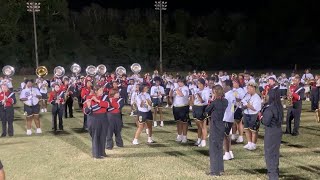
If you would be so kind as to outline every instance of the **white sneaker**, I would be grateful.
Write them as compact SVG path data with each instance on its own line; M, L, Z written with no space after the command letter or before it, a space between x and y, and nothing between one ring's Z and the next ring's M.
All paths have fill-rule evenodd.
M189 110L192 111L192 106L189 106Z
M173 108L173 105L171 105L170 108Z
M229 153L231 157L231 159L234 159L234 156L232 151L229 151Z
M306 98L306 101L310 101L310 98Z
M164 122L162 121L161 120L160 127L163 127L164 126Z
M149 129L147 127L146 132L147 136L149 133Z
M27 115L27 111L26 113L25 111L23 115L26 116Z
M255 150L256 150L256 144L253 144L253 143L249 146L248 150L252 151Z
M27 129L26 135L30 136L31 134L32 136L32 132L30 128L28 131Z
M286 105L284 103L283 108L286 109Z
M182 140L181 143L187 143L187 136L182 136Z
M238 143L243 143L243 136L239 136L237 140L235 141Z
M130 116L134 116L134 113L132 112L131 111Z
M153 137L148 137L148 139L147 143L151 144L152 143L154 142L152 138Z
M165 107L165 108L169 108L169 107L168 103Z
M206 147L206 140L201 140L201 143L197 146L200 147Z
M181 142L182 140L182 135L178 135L176 139L176 142Z
M41 112L44 113L44 109L41 109Z
M134 145L138 145L139 144L138 139L134 139L132 143Z
M157 127L157 121L154 121L154 127Z
M223 160L227 161L232 159L232 158L229 152L225 152L225 155L223 156Z
M45 108L44 111L47 112L47 108Z
M36 131L37 134L41 134L42 132L41 128L37 128Z
M237 139L236 136L236 134L232 134L231 136L231 140L234 141Z
M250 143L246 144L243 148L248 149L248 151L251 145L251 143L249 144Z
M201 138L198 138L196 142L195 141L194 145L197 146L201 143Z

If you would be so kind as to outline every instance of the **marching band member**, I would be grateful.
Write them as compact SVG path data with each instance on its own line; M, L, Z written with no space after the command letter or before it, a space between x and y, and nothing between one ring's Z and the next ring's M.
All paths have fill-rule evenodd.
M234 158L233 152L231 150L231 141L230 134L232 134L231 131L234 121L234 113L236 101L236 98L232 89L232 81L230 80L226 80L224 84L225 99L227 99L228 103L228 105L225 111L223 119L225 126L224 130L225 128L224 135L225 133L224 140L224 147L225 153L223 157L224 160L230 160Z
M304 91L305 91L299 75L296 75L294 79L293 78L293 83L289 88L289 93L288 98L292 100L292 104L293 103L291 107L288 107L286 123L286 130L285 134L291 134L291 132L293 136L295 136L299 135L299 129L300 121L302 106L302 100L304 97ZM291 128L291 123L294 118L294 125L293 132Z
M243 122L242 118L243 118L242 110L242 106L241 102L244 97L246 94L243 88L240 87L240 82L238 79L234 79L232 82L233 82L233 93L236 99L236 102L234 116L235 122L233 125L232 130L232 134L231 138L232 140L236 140L237 143L242 143L243 141L243 133L244 129L243 126ZM238 130L238 138L236 134L236 133Z
M304 89L305 89L305 93L306 101L310 101L310 85L308 83L309 80L314 79L314 76L310 73L310 69L306 69L305 72L305 74L303 74L301 82L305 84Z
M148 92L149 91L149 87L146 85L141 85L140 88L140 93L137 98L138 113L139 125L135 134L134 139L132 143L135 145L137 145L139 144L138 139L146 123L148 130L148 143L152 143L154 142L152 138L152 123L153 119L151 109L152 101L151 103L151 98Z
M319 75L315 75L315 79L311 80L310 81L309 83L311 87L311 98L310 96L311 104L311 110L314 111L317 109L318 109L319 99L319 87L316 86L318 85L316 85L319 78Z
M189 90L184 81L181 77L177 81L177 85L175 85L175 87L170 93L172 98L173 96L173 110L174 120L177 121L177 135L178 133L176 140L178 142L187 143L188 120L189 110Z
M123 147L123 142L121 134L121 132L123 125L121 110L124 105L124 101L123 98L120 98L120 94L117 90L112 89L109 94L108 99L109 97L109 109L107 109L108 113L107 112L108 127L107 134L106 149L110 149L109 150L113 149L114 145L113 140L113 135L115 135L115 139L117 147Z
M206 87L205 86L205 80L201 78L199 79L198 80L198 88L192 91L192 93L191 100L193 105L192 109L193 113L193 116L196 122L198 129L197 134L198 132L198 139L195 145L201 147L205 147L206 145L207 132L206 119L204 115L205 108L207 107L209 99L210 99L210 89Z
M91 76L90 78L89 76L85 78L84 81L84 85L85 85L81 90L81 97L83 103L87 98L87 97L90 93L92 89L92 84L91 79L92 81ZM85 113L84 112L83 128L84 130L88 130L87 119L87 114Z
M58 84L55 84L53 88L54 88L54 91L51 91L49 94L49 102L52 106L52 129L55 133L57 130L57 117L58 115L59 123L59 130L63 131L63 118L62 120L64 109L66 108L64 107L65 101L64 97L65 95L65 91L62 90Z
M169 108L170 105L171 107L171 103L169 101L170 95L169 97L170 90L174 88L173 80L172 75L169 75L169 77L165 79L165 88L166 86L165 90L166 98L167 106L166 104L165 108Z
M135 88L134 79L129 79L129 83L127 89L128 101L130 104L131 105L132 105L131 102L131 98L132 94L135 90ZM133 116L134 115L132 110L132 106L131 107L131 111L130 116Z
M279 151L281 143L282 135L282 131L281 126L283 118L283 109L282 105L279 91L275 91L271 90L268 95L266 103L262 109L262 122L265 128L264 145L265 159L267 167L269 179L271 180L275 179L279 179L279 161L280 153Z
M76 90L78 102L79 109L83 109L83 103L84 101L81 96L81 92L84 87L85 87L84 82L85 78L84 76L80 76L80 77L77 81L76 86Z
M101 159L107 156L105 152L106 138L106 134L108 126L107 115L107 108L109 108L109 102L106 101L103 96L103 88L101 87L95 87L93 91L90 86L90 92L86 97L86 101L84 102L84 106L83 110L85 115L86 113L88 120L88 127L89 133L92 139L92 155L94 159ZM87 84L91 84L89 82L88 80Z
M20 87L21 87L21 91L26 88L27 79L25 76L23 82L21 82ZM24 115L28 115L27 114L24 108Z
M7 135L7 131L9 136L13 136L14 134L13 123L14 117L14 113L13 104L17 103L16 102L15 93L9 90L8 85L6 84L2 84L1 87L2 92L0 92L0 116L2 123L2 132L1 137L5 137Z
M138 84L135 84L134 89L135 89L131 94L130 102L131 106L131 112L132 116L135 116L135 120L137 127L139 127L139 123L137 114L138 112L138 107L137 98L140 93L140 84L136 83Z
M129 104L128 101L128 95L127 91L128 85L127 75L125 74L123 75L122 75L120 83L120 90L121 88L120 92L119 90L120 96L123 100L125 104Z
M280 77L278 79L280 85L279 90L280 88L280 95L283 100L285 97L286 97L288 85L289 84L289 80L287 78L285 73L282 73Z
M224 172L223 151L223 144L225 128L225 124L223 121L225 111L228 105L228 101L224 98L223 99L224 93L223 88L219 85L218 85L213 88L213 101L207 107L204 112L208 115L206 116L211 116L209 120L210 122L210 131L209 144L210 166L210 170L209 175L212 176L219 176Z
M259 125L260 125L258 120L257 122L258 116L259 111L260 113L262 101L260 97L256 92L256 84L254 83L248 83L247 88L247 95L243 98L242 103L244 107L243 113L244 113L243 121L244 123L244 128L248 144L243 147L246 149L251 150L255 150L258 136Z
M75 117L73 115L73 98L74 90L75 90L73 85L72 84L68 84L70 83L68 78L65 78L62 85L61 86L61 91L64 91L65 95L64 93L66 99L65 100L64 114L65 118L68 118L68 110L69 112L69 117L71 118Z
M161 85L160 87L161 80L158 76L154 78L155 84L155 85L151 87L151 92L150 92L152 99L152 105L154 108L154 116L153 114L154 122L154 127L157 127L157 119L156 121L157 116L157 112L159 112L160 116L160 126L163 127L164 125L163 121L162 104L162 98L165 94L164 89Z
M34 120L37 129L36 130L37 135L38 134L41 134L42 132L40 125L40 121L39 114L40 111L39 100L41 98L41 94L39 90L38 89L33 87L33 80L27 80L27 84L25 89L23 89L20 95L20 100L23 101L24 105L24 108L27 113L26 122L27 120L27 135L31 135L32 133L31 128L32 124L32 120Z
M47 108L48 94L47 94L48 92L47 87L48 89L48 85L47 81L42 78L39 78L37 84L40 92L42 96L40 100L41 113L42 112L47 112Z

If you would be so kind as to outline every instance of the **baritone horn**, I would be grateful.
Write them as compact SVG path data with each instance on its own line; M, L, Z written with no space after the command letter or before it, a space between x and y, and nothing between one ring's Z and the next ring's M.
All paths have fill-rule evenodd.
M76 75L80 74L81 70L81 69L80 65L79 65L75 63L70 67L70 71L74 74Z
M131 65L131 71L135 74L139 74L141 70L141 65L139 63L135 63Z
M122 66L120 66L116 68L115 72L117 76L121 76L125 74L126 74L126 69Z
M2 68L2 72L4 75L9 77L14 75L15 71L14 67L9 65L7 65Z
M64 76L65 74L65 70L62 66L58 66L54 68L54 76L60 78Z
M89 65L86 69L86 74L89 76L95 76L97 73L97 68L95 66L91 65Z
M48 71L46 67L44 66L40 66L36 68L36 72L35 72L37 76L42 78L48 75Z
M101 76L105 74L107 71L107 69L105 65L101 64L97 66L97 74Z

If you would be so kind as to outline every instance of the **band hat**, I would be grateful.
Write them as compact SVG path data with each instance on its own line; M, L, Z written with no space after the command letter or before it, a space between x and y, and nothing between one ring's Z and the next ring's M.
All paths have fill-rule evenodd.
M254 82L249 82L247 86L255 87L256 89L257 86L258 85Z
M198 81L200 83L204 85L205 85L205 80L203 78L199 78Z

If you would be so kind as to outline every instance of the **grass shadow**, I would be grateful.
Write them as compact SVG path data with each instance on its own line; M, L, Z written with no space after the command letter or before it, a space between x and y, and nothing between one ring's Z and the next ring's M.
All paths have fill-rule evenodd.
M82 134L87 133L89 132L87 131L82 128L71 128L72 131L78 134Z

